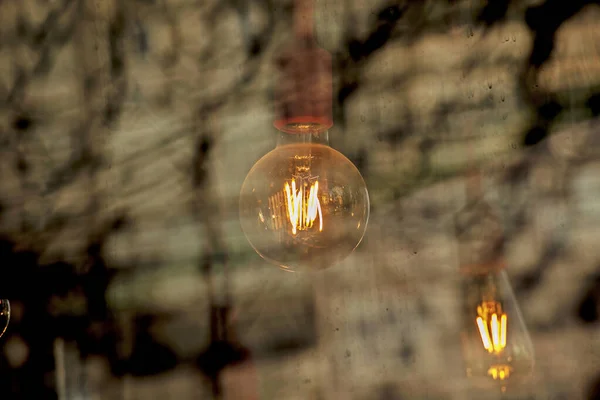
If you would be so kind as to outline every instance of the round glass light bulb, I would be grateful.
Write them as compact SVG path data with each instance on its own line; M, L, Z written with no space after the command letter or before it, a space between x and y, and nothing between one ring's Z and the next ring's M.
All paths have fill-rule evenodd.
M259 160L249 172L241 188L239 208L241 224L244 234L257 253L266 260L287 270L320 270L336 264L352 253L362 240L367 226L370 208L368 192L364 180L356 167L342 154L327 145L327 135L324 140L310 140L320 137L316 134L294 134L287 136L288 141L278 146Z
M9 301L6 299L0 299L0 337L4 335L8 326L10 319L11 310Z

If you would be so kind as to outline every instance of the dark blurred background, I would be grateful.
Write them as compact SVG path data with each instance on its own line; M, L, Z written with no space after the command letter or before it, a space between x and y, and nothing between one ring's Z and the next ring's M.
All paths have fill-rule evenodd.
M350 158L364 175L371 195L371 218L364 242L344 263L320 274L288 274L264 263L246 242L237 219L237 198L242 181L253 163L274 146L272 96L275 52L292 33L292 0L0 0L0 297L12 301L12 321L0 344L0 398L5 399L478 399L600 400L600 118L600 1L527 0L315 0L316 40L334 56L334 127L331 131L331 144ZM455 305L460 292L452 217L464 204L464 173L475 164L483 172L485 199L500 212L506 236L507 269L536 350L536 373L528 389L504 394L473 389L463 375Z

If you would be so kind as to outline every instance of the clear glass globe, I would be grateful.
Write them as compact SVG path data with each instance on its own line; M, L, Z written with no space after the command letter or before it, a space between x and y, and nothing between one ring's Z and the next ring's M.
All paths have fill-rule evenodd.
M11 310L9 301L6 299L0 299L0 337L4 335L8 326L10 319Z
M336 264L353 252L364 236L370 211L369 198L365 182L357 169L344 155L325 144L308 140L306 135L299 134L294 137L303 138L297 142L287 143L278 146L259 160L249 172L242 186L239 203L241 224L244 234L257 253L266 260L287 270L320 270Z

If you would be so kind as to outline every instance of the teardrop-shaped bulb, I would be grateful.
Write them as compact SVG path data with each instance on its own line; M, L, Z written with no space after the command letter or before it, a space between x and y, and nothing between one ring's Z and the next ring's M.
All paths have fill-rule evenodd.
M505 269L504 252L504 235L502 223L495 209L481 198L468 202L464 208L457 213L455 221L462 288L462 347L464 355L466 374L469 379L469 386L478 388L496 386L503 391L510 387L522 389L521 383L528 381L534 370L534 350L531 340Z
M0 299L0 337L4 335L8 326L10 319L11 310L9 301L6 299Z
M464 301L462 309L462 341L467 377L478 383L498 384L502 390L514 383L522 383L531 377L534 367L534 352L531 340L516 299L504 268L496 267L481 273L463 274L463 297Z

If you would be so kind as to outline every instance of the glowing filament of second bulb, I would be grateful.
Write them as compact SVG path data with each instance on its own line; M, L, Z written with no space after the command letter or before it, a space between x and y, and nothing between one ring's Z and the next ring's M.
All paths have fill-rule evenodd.
M480 335L485 349L490 353L500 354L506 346L507 322L507 316L502 312L501 305L495 302L486 302L478 306L477 309L478 316L476 320Z
M314 223L318 218L319 227L319 231L323 231L323 223L321 205L318 196L319 183L316 181L309 186L301 184L297 189L295 179L292 179L291 184L285 182L284 189L286 195L287 205L287 217L292 227L292 234L296 235L298 230L305 230L313 227Z
M507 315L503 313L501 304L494 301L483 302L483 303L477 307L477 315L476 322L484 348L491 354L500 355L506 347L507 341ZM503 380L509 377L511 368L506 365L494 365L488 370L488 374L495 380L498 379Z

